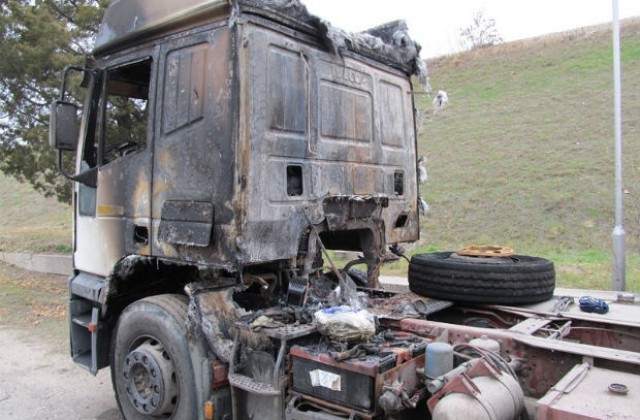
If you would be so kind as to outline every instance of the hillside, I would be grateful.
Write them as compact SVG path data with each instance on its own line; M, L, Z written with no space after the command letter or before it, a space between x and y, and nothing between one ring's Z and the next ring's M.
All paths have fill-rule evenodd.
M422 224L422 239L410 252L457 249L468 244L499 244L514 247L517 252L550 258L557 264L559 285L592 288L610 288L610 241L614 210L613 118L611 33L609 27L594 27L486 48L432 60L428 62L433 90L447 90L450 102L444 110L434 114L429 95L416 94L416 106L424 115L419 124L419 149L428 159L429 180L422 188L422 193L432 209ZM68 207L40 196L27 186L0 175L0 251L69 252L71 240L71 213ZM627 231L627 282L629 290L640 290L640 19L623 21L622 38L625 177L625 227ZM406 274L406 265L391 267L394 274Z
M430 96L417 95L416 106L424 115L419 128L419 150L428 158L429 180L421 191L432 209L423 225L420 249L457 249L466 244L499 244L513 247L519 252L549 257L557 262L561 281L576 282L598 270L598 279L583 286L609 288L610 241L614 215L614 156L611 31L609 27L594 27L529 40L509 43L436 59L428 63L433 91L443 89L449 94L449 105L434 115ZM640 19L626 20L622 26L623 111L625 206L625 224L629 259L627 280L639 290L638 265L640 222Z
M72 215L70 207L57 202L54 198L46 198L37 193L27 184L23 184L10 177L0 173L0 191L2 191L2 198L0 202L0 252L46 252L50 253L71 252L71 233Z

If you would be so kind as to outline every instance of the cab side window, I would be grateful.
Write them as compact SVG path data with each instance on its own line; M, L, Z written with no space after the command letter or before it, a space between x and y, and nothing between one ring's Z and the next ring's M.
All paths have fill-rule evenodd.
M148 103L152 61L150 57L135 62L93 73L91 77L92 94L89 100L85 145L82 156L81 167L82 172L94 170L101 166L138 152L146 147L148 122ZM96 188L81 183L79 187L79 215L95 217L96 212Z
M144 149L146 145L148 122L148 105L151 64L151 58L108 70L104 79L104 93L102 97L102 112L100 162L103 165L123 157Z

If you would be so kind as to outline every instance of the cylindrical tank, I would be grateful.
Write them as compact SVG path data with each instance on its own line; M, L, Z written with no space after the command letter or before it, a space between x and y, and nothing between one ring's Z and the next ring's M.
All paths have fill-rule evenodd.
M474 340L469 341L469 345L477 348L490 351L499 354L501 349L500 343L497 341L489 338L485 335L482 335L481 337L473 339Z
M502 373L499 380L488 376L481 376L471 379L481 392L475 397L460 393L450 393L438 402L432 414L433 420L511 420L517 417L523 409L524 403L523 392L515 379L509 375Z
M453 348L450 344L441 342L433 342L428 344L426 349L425 368L425 373L428 378L436 378L448 372L453 369Z

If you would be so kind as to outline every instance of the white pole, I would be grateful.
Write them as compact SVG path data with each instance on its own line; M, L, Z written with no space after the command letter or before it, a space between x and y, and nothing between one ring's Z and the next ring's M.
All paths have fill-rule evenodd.
M626 233L623 226L623 201L622 168L621 93L620 45L620 36L619 17L618 0L613 0L613 56L614 80L615 146L615 226L612 233L613 255L612 290L617 291L625 291L625 276L626 264L625 239Z

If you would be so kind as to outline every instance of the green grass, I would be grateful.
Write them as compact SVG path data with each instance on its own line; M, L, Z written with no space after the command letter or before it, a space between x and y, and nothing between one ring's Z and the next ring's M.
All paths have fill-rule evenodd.
M548 257L556 263L559 285L569 287L610 288L611 234L614 216L614 183L612 65L611 33L607 28L588 28L582 31L505 44L432 60L429 67L432 88L446 90L450 100L448 107L434 116L429 96L417 95L416 106L426 116L419 135L419 152L428 157L429 180L420 190L431 207L431 212L422 224L422 240L415 252L437 249L456 249L469 244L499 244L512 247L519 253ZM640 144L638 140L640 121L640 19L623 23L622 38L624 169L625 189L625 224L628 254L627 283L630 290L640 291L639 266L640 242Z
M410 249L410 253L455 250L470 244L499 244L512 247L519 253L546 257L556 262L559 286L605 289L611 285L611 234L614 216L614 198L612 63L611 35L608 28L588 28L568 33L504 44L429 61L432 88L447 90L450 100L449 106L435 116L431 110L431 97L416 94L416 106L425 116L419 130L419 153L428 157L429 180L420 190L432 209L421 225L421 241ZM629 290L640 291L640 74L640 19L622 22L623 118L625 181L625 226L627 233L627 282ZM0 251L69 252L71 240L71 212L68 207L37 195L27 186L0 175L3 198L0 202ZM385 267L385 274L406 275L407 262L398 262Z
M72 214L69 206L59 203L55 199L43 197L34 191L29 185L20 183L14 179L0 173L0 189L2 193L2 200L0 200L0 252L64 253L71 253L71 236Z
M33 335L58 343L61 337L65 337L67 329L66 314L67 300L66 277L25 271L0 262L0 325L8 325L24 329L33 329Z

